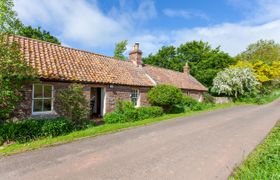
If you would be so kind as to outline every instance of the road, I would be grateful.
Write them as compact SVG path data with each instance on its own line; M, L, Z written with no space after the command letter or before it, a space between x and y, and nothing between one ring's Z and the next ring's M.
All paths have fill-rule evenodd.
M272 103L261 106L240 106L203 113L195 116L175 119L147 126L127 130L120 132L93 138L89 138L66 144L5 157L0 159L0 179L7 180L11 179L42 180L64 179L71 180L87 179L102 180L112 179L137 180L154 179L164 180L189 179L193 180L206 179L226 179L231 173L234 167L241 162L265 137L273 127L280 117L280 99Z

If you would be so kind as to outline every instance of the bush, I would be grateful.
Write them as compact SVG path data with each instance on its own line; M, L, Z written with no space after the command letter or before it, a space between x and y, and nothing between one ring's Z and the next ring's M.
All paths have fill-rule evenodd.
M189 96L183 96L182 103L184 106L190 108L192 111L194 107L198 105L196 104L199 104L199 102L193 98Z
M73 131L74 127L72 123L67 119L63 118L60 118L53 121L51 120L46 121L42 127L42 135L47 137L48 136L53 137L61 135L64 135L69 133Z
M104 120L105 122L110 124L117 123L124 123L126 122L126 118L125 118L124 114L122 114L117 112L113 112L111 113L106 113L105 117L104 115Z
M160 107L154 106L150 106L148 107L141 107L137 109L138 115L138 120L141 120L145 119L158 117L163 115L164 113L162 108Z
M5 142L13 141L17 142L22 143L37 139L43 137L53 137L61 135L64 135L76 130L83 129L93 124L88 121L81 121L81 123L77 125L77 124L72 123L69 119L63 118L58 118L56 119L43 119L39 120L33 119L26 120L15 122L10 122L2 124L0 124L0 145L4 143Z
M127 111L135 109L135 108L132 102L128 101L124 101L118 100L116 104L116 109L115 111L119 113L123 113Z
M178 88L174 86L168 85L160 85L153 87L148 93L148 99L151 104L157 106L163 107L165 109L163 110L169 111L172 107L177 105L181 103L182 101L183 95L182 91Z
M41 136L41 130L43 125L43 121L41 120L26 120L13 123L15 122L10 122L3 124L0 126L2 138L3 138L5 142L8 141L26 142L37 138Z
M213 86L211 90L213 92L218 94L222 94L236 98L249 94L253 94L256 93L258 88L260 84L250 68L228 68L223 71L219 72L213 82Z
M211 94L207 93L203 93L203 97L204 101L202 102L207 103L215 103L215 99Z
M86 99L83 93L83 86L78 84L72 84L68 89L62 90L58 93L58 102L59 108L61 112L60 113L64 116L70 119L73 123L78 124L83 120L87 119L87 118L89 114L89 106L88 108L89 103Z
M162 115L163 115L163 109L160 107L153 106L147 107L143 107L135 108L131 102L127 101L118 101L117 104L116 109L115 111L111 113L107 113L104 117L104 121L107 123L121 123L137 121L146 119L151 118L158 117Z

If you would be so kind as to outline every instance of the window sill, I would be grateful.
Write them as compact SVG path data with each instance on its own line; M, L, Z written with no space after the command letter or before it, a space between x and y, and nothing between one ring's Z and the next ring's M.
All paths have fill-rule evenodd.
M31 116L32 117L38 118L47 117L57 117L58 115L56 112L52 111L48 112L33 112Z

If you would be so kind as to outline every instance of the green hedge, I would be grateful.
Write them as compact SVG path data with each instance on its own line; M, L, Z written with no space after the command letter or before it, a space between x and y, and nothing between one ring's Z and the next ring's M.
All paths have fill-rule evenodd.
M111 113L107 113L104 118L104 121L107 123L121 123L137 121L146 119L151 118L158 117L163 115L163 109L160 107L154 106L142 107L136 108L130 105L130 102L118 102L117 106L116 111Z
M73 123L69 120L65 118L57 118L55 119L30 119L21 121L13 122L9 122L2 124L0 124L0 145L4 143L5 142L13 141L17 142L22 143L37 139L44 137L53 137L61 135L64 135L76 130L83 129L93 124L88 121L86 121L78 125Z

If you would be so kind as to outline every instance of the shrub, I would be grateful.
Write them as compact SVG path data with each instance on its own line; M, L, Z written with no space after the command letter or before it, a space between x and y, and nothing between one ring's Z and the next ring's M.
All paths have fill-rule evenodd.
M118 102L117 103L116 109L115 111L111 113L107 113L104 117L104 121L107 123L121 123L137 121L146 119L151 118L158 117L162 115L163 115L163 109L160 107L153 106L147 107L143 107L135 108L130 101L120 101Z
M203 97L204 101L202 102L207 103L215 103L215 99L211 94L207 93L203 93Z
M37 139L43 137L53 137L61 135L64 135L76 130L82 129L92 125L93 124L88 121L81 121L81 124L76 124L72 123L69 119L63 118L59 118L55 119L43 119L39 120L33 119L26 120L15 122L9 122L1 124L0 125L0 145L4 143L4 142L15 141L21 143L28 142L28 141Z
M177 105L181 103L183 96L183 95L182 91L178 88L174 86L168 85L160 85L153 87L148 93L148 99L151 104L157 106L163 107L165 109L163 110L169 111L172 107Z
M138 115L138 120L141 120L145 119L158 117L163 115L163 113L164 113L162 108L161 107L153 106L150 106L146 107L141 107L137 109Z
M117 123L124 123L126 122L126 118L125 118L124 114L123 114L116 112L112 112L110 113L106 113L105 117L104 115L104 120L105 122L110 124Z
M61 112L60 113L64 116L68 118L73 122L78 125L82 120L87 119L87 118L89 114L89 108L88 106L89 104L85 97L83 93L83 86L78 84L72 84L68 89L62 90L58 93L58 102L59 108Z
M73 131L74 127L72 123L67 119L63 118L61 118L54 120L50 120L46 121L42 127L42 132L43 136L48 136L53 137L61 135L64 135Z
M193 98L189 96L183 96L182 103L183 105L191 109L192 110L194 106L197 106L195 105L199 104L199 102Z
M9 122L1 125L1 131L2 137L4 140L5 141L9 141L26 142L37 138L41 136L41 129L43 125L43 121L41 120L26 120L22 121L15 122Z
M129 110L131 110L135 109L135 108L132 102L128 101L124 101L118 100L116 104L116 110L114 111L121 113L123 113Z
M216 77L213 82L213 86L211 90L212 92L220 94L224 94L228 96L232 96L236 98L237 98L246 94L252 94L256 92L258 87L260 84L257 79L249 68L232 68L230 69L228 68L223 71L218 73Z
M18 43L11 43L7 42L7 37L0 31L0 120L4 121L10 117L10 115L21 100L21 91L23 86L28 83L35 79L35 70L28 66L26 62L22 60L23 58L20 52L20 47Z

